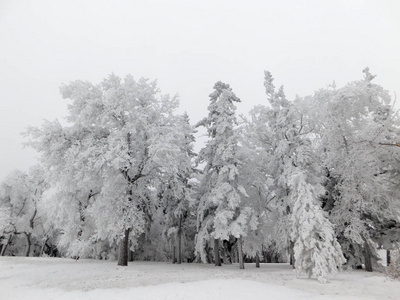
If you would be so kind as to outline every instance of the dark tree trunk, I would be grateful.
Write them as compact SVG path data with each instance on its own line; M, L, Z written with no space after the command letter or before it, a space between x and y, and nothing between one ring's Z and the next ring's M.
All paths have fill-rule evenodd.
M265 255L266 258L265 259L267 263L272 263L272 257L269 252L266 252Z
M177 263L180 264L182 263L182 216L180 216L179 219L179 225L177 234L178 244L178 256Z
M12 239L12 236L9 236L7 239L7 243L3 245L2 251L1 252L1 256L4 256L7 248L10 243Z
M292 241L290 241L290 245L289 249L290 253L290 266L291 264L294 270L295 268L295 263L294 248L294 242Z
M177 246L173 245L172 250L172 263L175 264L176 262L176 247Z
M4 256L8 245L8 241L7 244L3 245L2 249L1 250L1 254L0 252L1 256Z
M258 252L257 252L255 257L256 263L256 268L260 268L260 260Z
M128 258L130 262L134 261L134 252L130 250L128 251L128 255L129 253Z
M120 248L119 251L118 265L121 266L127 266L128 264L129 238L130 229L126 229L124 233L124 236L120 243L119 248Z
M1 256L4 256L8 245L8 243L6 244L2 247Z
M242 237L240 236L237 241L238 245L238 253L239 263L239 267L240 269L244 269L245 268L244 265L243 253L242 246Z
M366 238L363 237L364 243L364 259L365 269L367 272L371 272L373 271L372 266L372 256L370 246L367 241Z
M211 252L211 249L207 241L206 245L205 250L206 251L207 263L209 263L209 264L213 262L213 256Z
M25 233L27 241L27 245L25 255L27 257L29 257L31 245L31 238L30 240L31 234L29 234Z
M221 266L221 262L219 252L219 239L214 239L214 260L215 266Z
M389 266L391 262L391 255L390 250L386 250L386 260L387 266Z
M232 246L229 240L227 241L223 241L223 263L226 264L231 264L232 262Z

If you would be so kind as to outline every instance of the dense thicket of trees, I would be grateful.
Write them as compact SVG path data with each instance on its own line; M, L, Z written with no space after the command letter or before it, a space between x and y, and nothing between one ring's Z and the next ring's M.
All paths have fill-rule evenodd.
M271 73L265 72L266 103L253 108L245 118L237 119L235 103L241 102L228 84L217 82L210 96L208 115L195 126L190 125L189 116L175 113L179 103L177 98L160 94L155 82L111 75L99 84L77 81L61 87L61 95L70 101L66 125L47 121L39 128L29 128L26 133L29 144L41 154L40 165L25 173L17 171L9 175L0 185L0 255L59 255L77 258L118 259L118 265L126 265L130 259L182 262L202 261L215 264L239 262L240 268L244 268L244 261L291 262L297 270L324 281L344 265L351 267L365 266L368 271L378 268L376 249L382 247L389 250L398 247L400 226L399 179L400 175L399 122L390 95L381 87L373 83L374 76L365 68L363 79L337 89L334 85L319 90L312 96L288 100L282 87L276 90ZM209 139L197 155L194 150L196 127L205 127Z

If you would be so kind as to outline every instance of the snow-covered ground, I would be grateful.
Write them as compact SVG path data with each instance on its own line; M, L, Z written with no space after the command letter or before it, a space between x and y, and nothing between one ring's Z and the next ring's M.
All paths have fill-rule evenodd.
M331 279L330 283L323 285L314 280L303 277L297 278L289 265L285 264L262 264L260 269L256 269L254 264L246 264L246 270L239 270L237 264L216 267L212 265L198 264L175 264L151 262L131 262L128 267L118 267L114 261L78 260L55 258L38 258L0 257L0 300L15 299L43 300L48 299L113 299L204 299L208 300L217 299L241 299L245 300L256 299L356 299L400 299L400 281L393 280L380 273L368 273L361 270L344 271Z

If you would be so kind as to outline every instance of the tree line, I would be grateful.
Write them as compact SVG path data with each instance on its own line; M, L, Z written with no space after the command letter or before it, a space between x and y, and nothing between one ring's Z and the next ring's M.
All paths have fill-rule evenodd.
M374 77L366 67L363 78L338 88L333 84L309 96L288 100L282 87L276 89L271 73L265 72L264 83L266 95L265 104L255 106L247 116L237 116L236 105L240 101L228 83L216 82L209 97L208 115L192 126L187 114L178 114L179 98L161 94L155 81L111 75L98 84L78 80L60 88L62 97L69 100L67 122L64 126L57 120L44 122L41 127L29 127L25 133L28 145L40 152L40 163L27 172L15 171L2 182L0 188L0 255L61 256L79 258L118 259L118 265L127 265L129 260L148 260L182 262L227 263L238 262L241 269L246 261L290 262L297 270L326 283L328 276L344 266L353 268L364 265L367 270L379 269L377 247L389 250L398 247L400 206L399 199L399 120L389 93L373 81ZM209 137L198 154L194 150L195 134L202 127Z

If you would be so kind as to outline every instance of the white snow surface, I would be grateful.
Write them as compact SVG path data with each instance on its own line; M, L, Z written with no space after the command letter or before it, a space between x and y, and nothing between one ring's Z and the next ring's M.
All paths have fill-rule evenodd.
M291 267L287 264L261 264L261 268L256 269L254 264L245 264L246 270L239 270L237 263L220 267L204 264L175 264L155 262L130 262L128 267L119 267L115 261L79 260L60 258L40 258L0 257L0 299L4 300L13 299L89 299L114 299L204 299L208 300L235 299L316 299L400 299L400 281L391 279L380 273L368 273L362 270L343 271L330 280L329 284L321 284L316 280L303 277L297 278Z

